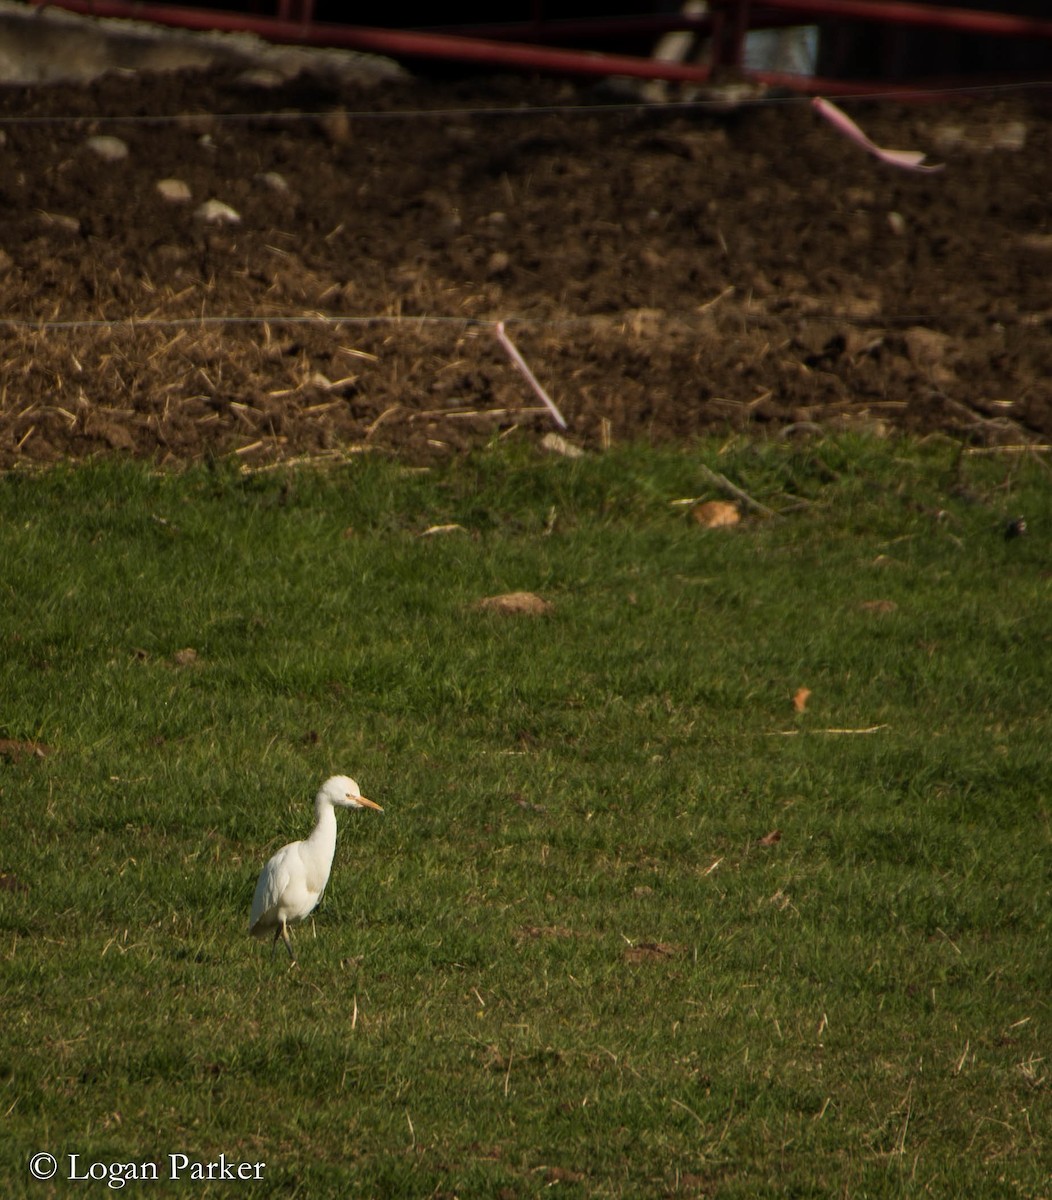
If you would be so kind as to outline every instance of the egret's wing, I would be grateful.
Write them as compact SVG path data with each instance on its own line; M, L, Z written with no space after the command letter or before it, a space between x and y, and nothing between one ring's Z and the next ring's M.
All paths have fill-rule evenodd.
M250 919L250 932L258 934L276 925L276 910L292 879L291 858L295 851L295 845L288 845L277 852L265 865L258 879L253 900Z

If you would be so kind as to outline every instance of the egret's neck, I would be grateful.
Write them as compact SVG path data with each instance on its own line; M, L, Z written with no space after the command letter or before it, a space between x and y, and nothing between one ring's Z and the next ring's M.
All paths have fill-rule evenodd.
M323 848L328 851L328 857L330 861L335 848L337 829L336 815L332 804L327 800L318 798L315 805L316 819L315 825L308 839L310 845L319 849Z

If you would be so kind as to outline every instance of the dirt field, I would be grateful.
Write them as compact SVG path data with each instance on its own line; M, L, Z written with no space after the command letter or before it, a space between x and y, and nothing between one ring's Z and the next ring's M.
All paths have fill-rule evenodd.
M722 429L804 433L818 426L944 430L981 444L1047 442L1052 434L1052 96L1013 94L912 107L852 104L849 111L881 145L926 150L946 170L918 176L885 167L842 139L802 100L727 112L613 107L590 85L512 79L387 83L365 88L301 78L269 87L229 71L109 77L86 87L10 88L0 94L0 282L3 370L0 398L0 467L117 452L173 463L217 453L255 466L303 455L341 455L369 448L424 462L502 435L537 438L555 427L498 343L492 324L500 319L569 422L568 437L586 447L628 439L669 440ZM239 223L207 223L197 209L213 197L233 207ZM108 162L87 142L93 134L123 139L128 156ZM190 198L166 201L156 187L161 179L185 182Z

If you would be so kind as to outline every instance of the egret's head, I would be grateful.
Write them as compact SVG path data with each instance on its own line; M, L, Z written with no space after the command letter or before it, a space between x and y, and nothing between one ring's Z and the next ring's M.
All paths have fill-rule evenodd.
M323 784L319 794L319 800L324 800L336 807L363 808L368 808L378 811L383 811L382 807L373 801L363 796L356 781L346 776L339 775L330 778Z

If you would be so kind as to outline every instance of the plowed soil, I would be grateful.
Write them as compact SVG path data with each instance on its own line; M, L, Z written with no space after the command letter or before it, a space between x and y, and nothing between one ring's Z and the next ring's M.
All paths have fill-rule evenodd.
M117 453L173 464L217 454L254 466L305 456L340 456L371 450L424 462L502 437L537 439L557 426L495 336L500 319L583 447L637 439L659 442L730 429L786 437L832 426L945 433L983 444L1042 444L1052 438L1052 108L1046 94L1004 93L925 104L851 103L850 113L880 145L925 150L944 170L920 175L886 167L844 139L803 100L772 101L734 110L613 104L591 86L514 78L389 82L369 87L302 77L269 85L234 71L112 76L86 87L13 88L0 93L0 325L0 468ZM95 134L122 139L127 157L106 162L88 140ZM229 204L240 220L210 223L198 210L210 198ZM156 184L176 178L188 186L188 200L165 200Z

